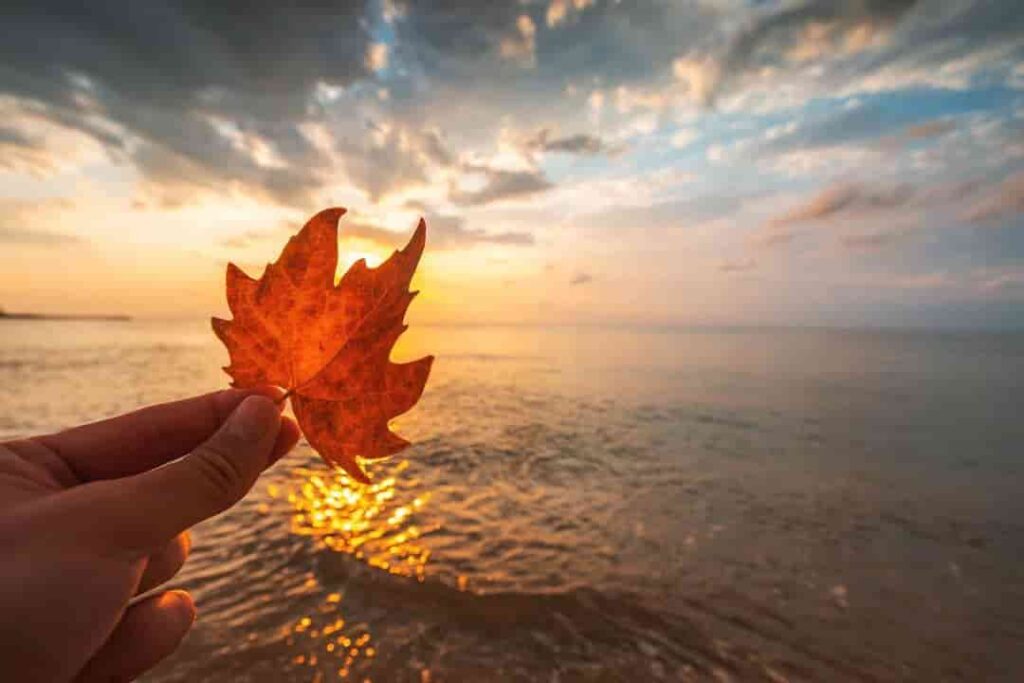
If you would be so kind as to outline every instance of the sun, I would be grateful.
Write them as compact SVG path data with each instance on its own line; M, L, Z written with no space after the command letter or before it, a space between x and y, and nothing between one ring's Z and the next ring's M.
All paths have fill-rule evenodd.
M386 257L386 255L373 251L366 250L344 249L339 249L339 273L343 274L348 271L351 266L361 259L365 260L368 267L373 268L377 267Z

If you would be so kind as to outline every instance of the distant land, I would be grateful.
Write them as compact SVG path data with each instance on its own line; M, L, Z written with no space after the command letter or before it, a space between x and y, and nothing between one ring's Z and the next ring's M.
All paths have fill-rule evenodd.
M25 312L8 312L0 307L0 320L80 320L103 321L130 321L132 317L125 315L102 314L96 315L56 314L49 314Z

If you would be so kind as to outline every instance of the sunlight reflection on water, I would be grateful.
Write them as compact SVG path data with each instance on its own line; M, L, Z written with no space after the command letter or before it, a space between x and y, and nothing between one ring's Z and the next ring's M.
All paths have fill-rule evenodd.
M416 542L426 530L415 524L417 515L430 498L429 493L412 494L412 489L401 490L396 487L396 478L408 469L408 461L401 460L389 465L386 477L378 471L374 482L366 487L354 482L342 471L326 472L322 470L296 469L293 474L300 480L287 494L287 498L294 508L291 529L297 535L315 537L330 550L348 554L372 567L397 575L423 580L430 550ZM270 491L273 496L277 486Z

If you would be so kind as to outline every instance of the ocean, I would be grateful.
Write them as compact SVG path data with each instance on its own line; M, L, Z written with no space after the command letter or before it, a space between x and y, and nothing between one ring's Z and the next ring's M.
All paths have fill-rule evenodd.
M432 353L438 357L422 402L396 425L415 444L397 457L369 466L374 486L361 488L325 466L304 443L266 474L242 504L194 529L192 557L173 584L192 591L201 616L178 652L143 679L151 683L214 681L757 681L1022 680L1024 663L1024 334L858 330L419 327L403 337L399 360ZM226 386L226 353L204 322L0 321L0 438L47 431Z

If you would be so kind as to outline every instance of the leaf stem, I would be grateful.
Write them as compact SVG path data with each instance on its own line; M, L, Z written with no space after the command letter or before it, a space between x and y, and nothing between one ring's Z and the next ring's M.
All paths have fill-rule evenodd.
M289 389L280 398L275 401L276 404L283 404L293 393L295 389Z

